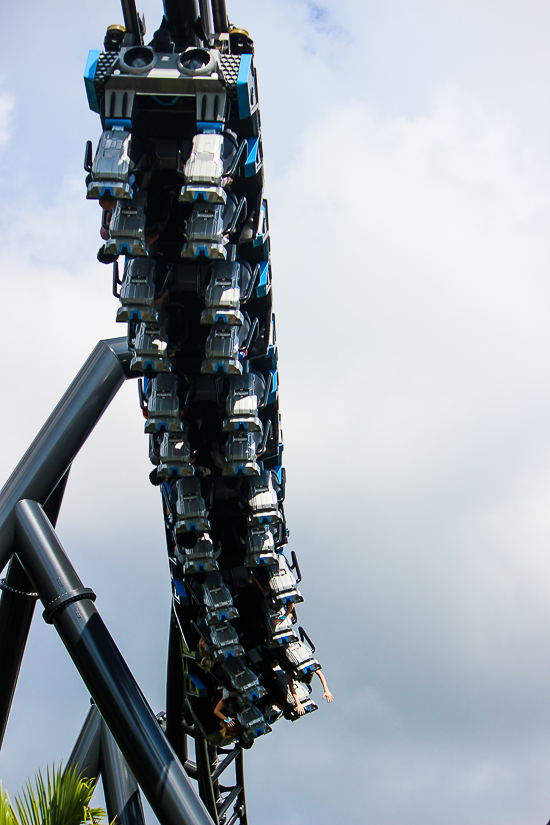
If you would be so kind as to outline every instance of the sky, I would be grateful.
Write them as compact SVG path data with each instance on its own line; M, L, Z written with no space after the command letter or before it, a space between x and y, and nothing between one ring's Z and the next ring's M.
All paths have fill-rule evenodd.
M300 620L313 640L336 701L297 723L280 723L245 756L250 825L333 825L334 821L370 825L545 825L550 816L550 284L550 51L550 6L540 0L345 0L315 3L302 0L227 0L230 21L249 30L255 41L270 216L287 485L286 514L303 575ZM99 140L99 117L88 111L82 78L88 48L100 48L106 26L122 20L117 1L31 3L3 4L0 19L4 40L0 62L0 197L3 231L1 260L4 401L0 406L0 481L5 480L98 339L125 334L116 321L110 269L97 263L99 208L86 200L82 164L86 139ZM96 591L98 608L155 712L163 709L170 592L159 495L147 480L150 467L135 383L127 382L74 462L57 531L84 583ZM67 758L87 711L88 695L58 637L37 610L0 759L0 779L12 795L35 769ZM149 0L140 6L152 34L161 16L160 3Z

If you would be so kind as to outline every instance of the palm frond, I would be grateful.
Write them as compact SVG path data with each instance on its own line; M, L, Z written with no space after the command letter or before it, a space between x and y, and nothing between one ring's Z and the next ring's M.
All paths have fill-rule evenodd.
M17 825L15 814L11 805L7 792L4 791L0 782L0 825Z
M68 769L63 772L61 766L57 770L54 765L52 769L47 768L46 781L39 770L35 776L35 786L28 780L23 791L14 798L17 817L12 824L8 821L5 825L81 825L85 823L95 823L106 815L102 808L88 808L95 784L93 780L86 781L77 776L75 769Z

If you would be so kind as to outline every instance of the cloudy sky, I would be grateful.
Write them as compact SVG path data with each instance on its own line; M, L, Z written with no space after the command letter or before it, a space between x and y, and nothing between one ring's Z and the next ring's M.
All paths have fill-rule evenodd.
M545 825L550 815L550 251L550 5L542 0L328 0L227 0L231 21L250 30L256 42L272 241L287 473L287 516L304 577L300 618L315 643L336 702L296 724L281 723L246 756L250 825L333 825L334 821L389 825ZM110 269L97 263L99 208L85 200L82 165L85 140L100 137L99 119L88 111L81 77L89 48L100 48L106 26L122 19L116 0L31 2L3 4L0 23L4 36L0 69L0 179L3 234L1 263L4 401L0 407L0 475L7 476L98 339L123 334L110 291ZM149 463L135 384L128 383L100 422L73 468L57 530L82 579L98 593L98 608L155 711L163 709L169 586L158 492L148 484ZM58 637L37 612L0 760L0 777L12 794L34 769L67 757L86 713L88 696ZM160 3L141 3L151 33L160 19Z

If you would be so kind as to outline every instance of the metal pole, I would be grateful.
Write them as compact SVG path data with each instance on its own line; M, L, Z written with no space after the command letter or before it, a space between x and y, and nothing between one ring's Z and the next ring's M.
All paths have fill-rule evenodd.
M244 756L242 748L235 762L236 782L241 788L238 804L239 809L242 811L240 818L240 825L248 825L247 815L245 790L244 775Z
M0 604L0 748L1 748L13 699L36 602L36 596L32 595L33 588L32 584L16 556L12 556L6 578L3 582ZM65 474L46 502L44 509L53 525L56 523L65 490L69 470Z
M69 758L66 769L75 768L78 776L85 780L97 781L100 771L99 765L101 730L101 716L96 706L92 705Z
M17 542L17 552L45 607L44 618L55 626L104 719L147 798L161 825L213 825L206 810L195 794L182 767L114 642L92 602L95 597L92 591L84 587L66 555L41 506L34 501L20 501L16 507L15 527Z
M138 785L113 737L104 721L102 719L101 726L100 769L108 817L108 821L112 823L116 819L117 825L145 825L145 822Z
M4 568L12 551L14 531L14 510L19 499L28 498L43 503L54 489L127 376L130 355L127 350L127 341L123 338L99 342L0 492L0 571Z
M216 33L229 32L229 23L227 13L225 0L212 0L213 7L214 27Z
M212 12L211 0L199 0L200 12L204 33L207 39L207 45L210 45L210 39L214 31Z
M123 14L126 34L131 36L133 40L133 45L142 44L143 40L135 0L121 0ZM126 45L130 45L130 43L126 43Z
M183 728L184 698L184 682L181 651L177 627L172 615L170 625L167 670L166 691L166 735L182 764L186 763L188 755L187 748L187 737Z
M2 597L0 601L0 748L3 741L23 656L34 611L36 599L30 592L33 588L19 560L14 556L10 562L6 578L3 584Z
M208 745L205 739L198 732L195 738L195 751L198 783L200 796L206 807L215 825L219 823L215 796L211 776L211 768Z

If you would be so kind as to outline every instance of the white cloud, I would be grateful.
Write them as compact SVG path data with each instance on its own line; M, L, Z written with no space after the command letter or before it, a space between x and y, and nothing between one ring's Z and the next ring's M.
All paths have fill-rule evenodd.
M388 485L413 485L418 492L435 477L451 480L453 461L463 474L465 460L476 460L476 451L486 451L493 439L544 399L546 389L540 378L548 371L547 288L548 244L540 226L548 214L548 165L543 155L520 158L512 126L483 116L477 105L450 94L429 117L380 121L362 104L335 111L304 137L301 154L290 171L271 185L270 207L274 231L275 293L281 347L283 418L291 463L302 464L305 444L293 435L294 414L297 434L307 425L310 460L342 479L368 466L360 487L366 496L388 493ZM295 354L307 348L307 369L296 370ZM353 133L338 132L341 122L354 123ZM340 152L350 170L343 173L337 161ZM353 467L341 459L353 454Z
M547 503L550 492L548 278L549 171L545 122L547 14L535 4L415 4L325 3L329 22L336 19L358 45L332 47L331 31L308 23L308 3L301 3L289 24L290 3L233 1L229 14L256 37L264 131L281 367L281 401L288 473L286 512L304 575L301 620L315 642L337 701L302 723L280 725L247 756L251 821L325 824L345 812L349 820L416 825L545 821L549 751L546 710L549 612ZM1 408L2 464L6 476L99 337L121 334L110 292L110 268L95 264L99 217L69 163L62 177L14 193L3 229L3 322L5 401ZM159 496L147 483L147 449L134 386L126 386L98 426L73 469L58 530L82 578L98 592L98 606L156 710L162 707L168 597ZM37 618L0 764L0 773L10 789L36 765L67 754L85 713L86 693L53 632ZM285 793L265 804L265 782L284 764ZM15 170L28 160L30 175L39 173L13 140ZM53 99L43 102L61 123L68 114ZM27 730L39 728L29 765ZM159 15L146 9L151 32ZM59 731L58 707L67 725Z
M361 103L333 110L304 136L296 163L271 186L275 292L281 360L281 404L287 451L289 521L295 548L301 553L305 595L318 605L310 608L320 657L357 714L364 718L364 703L349 699L349 686L364 673L367 685L386 703L390 694L397 723L408 731L416 715L426 727L448 733L453 715L461 719L462 738L470 743L483 714L515 740L521 726L503 717L512 713L519 721L526 691L540 708L547 674L543 652L549 642L547 557L550 527L544 513L550 467L547 437L549 353L547 274L550 254L544 227L549 217L547 158L536 143L526 144L514 123L484 113L477 101L453 92L443 97L430 116L382 119ZM464 782L496 789L501 768L487 769L471 754L465 757ZM328 590L323 571L333 572ZM340 146L346 161L338 165Z
M8 142L12 132L12 116L15 104L15 99L13 95L6 92L0 92L0 150L2 150Z

